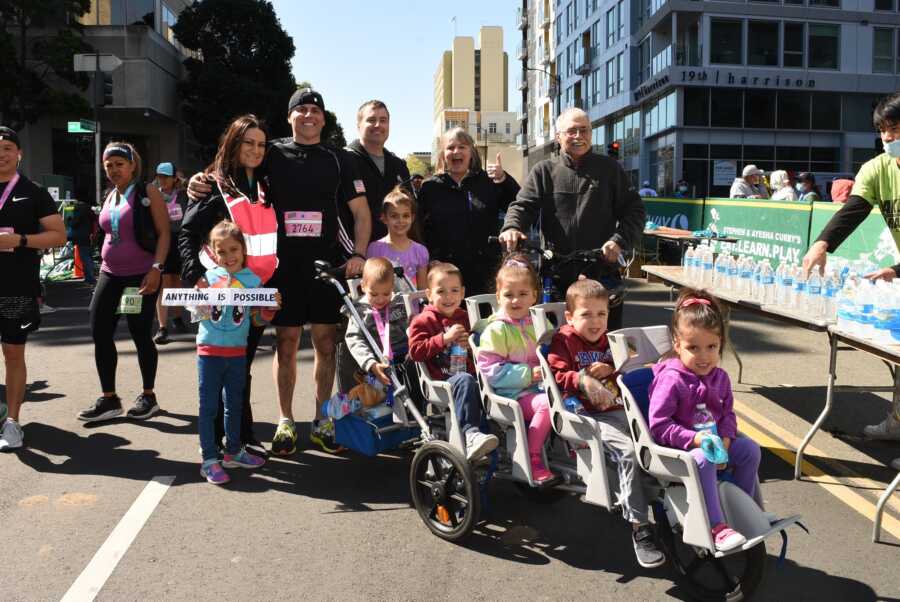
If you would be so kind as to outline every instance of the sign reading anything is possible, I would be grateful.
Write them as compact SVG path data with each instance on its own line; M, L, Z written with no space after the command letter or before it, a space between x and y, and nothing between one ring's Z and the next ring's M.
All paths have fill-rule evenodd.
M270 288L212 288L190 289L167 289L163 290L162 305L167 306L181 306L185 307L208 306L242 306L265 307L278 307L275 297L278 289Z

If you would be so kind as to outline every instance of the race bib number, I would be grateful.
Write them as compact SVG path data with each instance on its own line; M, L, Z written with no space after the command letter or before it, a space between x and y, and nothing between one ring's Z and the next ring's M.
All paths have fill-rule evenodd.
M181 206L177 202L168 205L168 212L170 221L179 221L183 219L183 211Z
M0 227L0 235L14 235L14 228L10 227ZM15 249L4 249L0 250L0 252L6 252L11 253Z
M285 213L285 232L287 237L320 237L322 233L322 213L310 211L290 211Z
M126 315L133 314L137 314L141 313L143 297L139 292L138 287L126 287L123 291L118 308L117 313Z

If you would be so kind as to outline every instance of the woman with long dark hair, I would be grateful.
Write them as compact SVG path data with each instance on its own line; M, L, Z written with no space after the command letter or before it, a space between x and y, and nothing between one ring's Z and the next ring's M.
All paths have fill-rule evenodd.
M261 121L255 115L244 115L235 119L223 133L215 159L205 172L215 180L209 194L189 205L183 221L178 243L182 261L182 278L187 285L203 288L209 286L203 276L210 262L204 265L205 244L213 227L225 218L235 222L244 233L248 251L248 266L264 282L268 281L277 266L276 250L277 226L275 212L265 201L265 188L259 168L266 153L267 134ZM251 365L265 326L251 326L247 344L247 373L242 412L241 443L254 453L265 456L265 450L253 434L253 420L250 402ZM222 439L222 404L217 422L217 439Z

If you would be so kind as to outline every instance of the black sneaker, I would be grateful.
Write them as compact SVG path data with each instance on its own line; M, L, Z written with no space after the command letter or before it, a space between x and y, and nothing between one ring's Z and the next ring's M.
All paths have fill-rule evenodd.
M155 344L159 345L163 345L167 344L171 342L166 328L159 328L159 329L153 340Z
M142 420L146 419L157 413L160 409L157 403L155 394L151 394L141 393L136 399L133 406L129 409L126 415L129 419Z
M173 324L177 333L184 334L189 333L189 327L184 321L182 317L178 317L173 319Z
M102 396L96 400L92 406L80 412L77 416L78 419L85 422L97 422L109 420L121 415L122 411L121 399L117 396L108 397Z
M644 524L639 526L637 530L632 533L633 544L637 561L644 568L653 568L658 567L665 563L666 558L662 551L657 548L655 541L654 532L649 524Z

